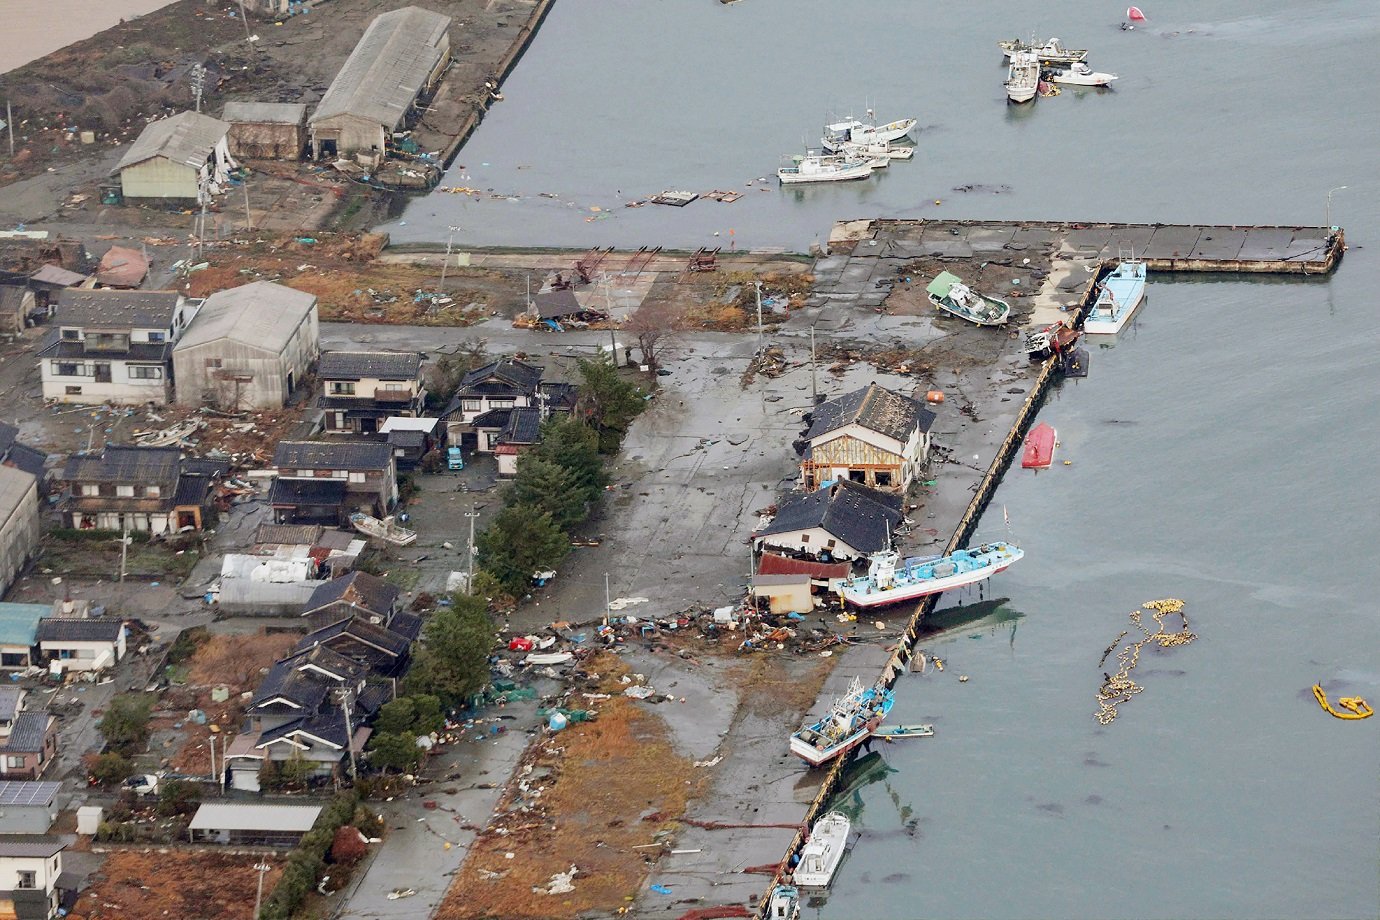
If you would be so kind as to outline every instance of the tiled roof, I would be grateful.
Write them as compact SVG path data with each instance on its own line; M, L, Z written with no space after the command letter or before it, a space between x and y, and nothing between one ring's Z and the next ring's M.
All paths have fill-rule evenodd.
M512 411L500 434L500 443L526 445L539 443L541 436L541 409L534 407L516 407Z
M12 721L18 712L21 701L26 691L20 687L10 686L0 687L0 720Z
M301 672L287 660L276 662L261 682L253 700L252 706L258 708L268 705L274 700L280 698L290 701L299 712L314 713L329 694L329 685L323 680Z
M384 627L371 624L356 616L327 626L307 634L298 644L298 649L306 649L316 644L328 644L341 637L349 637L377 649L389 658L397 658L407 653L410 643L409 639Z
M513 411L512 407L511 408L492 409L478 415L472 420L471 425L477 429L501 429L506 426Z
M349 574L332 579L317 587L304 608L304 615L334 603L341 602L352 604L370 612L386 616L392 608L401 593L397 587L376 576L360 571L354 571Z
M123 622L118 619L93 618L83 619L46 617L39 622L36 637L38 642L117 642L123 628Z
M253 544L292 545L315 545L324 532L320 525L297 525L264 523L257 527L253 540Z
M389 447L385 442L337 441L281 441L275 450L274 465L281 470L316 469L348 470L352 471L387 470L392 455Z
M16 716L9 736L0 747L0 753L10 752L17 753L36 753L42 751L49 722L52 717L46 710L23 711Z
M317 376L323 380L340 380L370 378L385 380L415 380L421 368L421 353L412 352L325 351L320 354Z
M6 857L25 858L50 858L63 850L67 844L56 838L44 838L33 840L5 840L0 837L0 858Z
M543 369L516 359L505 357L465 374L456 393L462 394L481 390L482 385L493 383L500 384L489 391L495 392L514 391L529 395L535 392L542 378Z
M270 489L268 501L271 506L332 505L337 505L344 501L347 490L347 482L337 479L290 479L276 478Z
M176 447L151 447L116 445L107 445L98 456L74 456L69 459L62 472L62 479L71 482L92 482L162 484L170 483L177 479L180 469L180 449Z
M326 646L317 645L296 652L284 658L279 662L299 670L310 669L309 673L331 674L344 681L355 681L365 676L365 669L357 662L338 653Z
M53 322L54 326L71 326L75 327L163 329L171 326L173 317L182 296L176 292L158 291L128 291L75 289L69 288L59 293Z
M806 438L812 440L837 429L856 424L903 443L907 441L917 426L923 431L928 431L936 416L916 400L894 393L876 384L870 385L819 405L813 412L813 422Z
M756 536L767 536L804 530L819 527L862 554L888 548L888 536L903 519L903 514L888 501L882 501L886 494L850 483L838 483L828 488L786 500L771 523L757 532Z

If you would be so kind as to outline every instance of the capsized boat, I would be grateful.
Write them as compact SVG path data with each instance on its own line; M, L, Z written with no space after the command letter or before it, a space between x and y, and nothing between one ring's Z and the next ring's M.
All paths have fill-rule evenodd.
M800 913L798 888L790 885L778 884L772 890L768 903L767 920L798 920Z
M1009 61L1016 53L1026 52L1034 53L1040 62L1070 64L1083 61L1089 52L1084 49L1070 49L1063 47L1058 38L1052 38L1042 44L1033 42L1027 43L1017 39L1001 41L997 43Z
M1008 70L1008 78L1004 84L1010 102L1019 104L1027 102L1035 98L1039 90L1040 78L1040 61L1033 52L1024 51L1012 54Z
M1115 334L1123 328L1144 299L1146 283L1145 261L1123 256L1118 267L1103 279L1102 288L1094 305L1084 321L1083 330L1086 334Z
M913 131L917 124L917 120L913 118L905 118L881 125L873 123L873 112L869 109L866 114L868 121L864 122L850 117L840 122L826 125L821 141L824 148L830 150L840 150L844 144L887 144L907 136Z
M869 569L867 575L851 577L842 584L841 593L845 601L858 607L876 607L907 601L986 580L1023 558L1023 551L1011 542L994 542L967 549L963 549L937 559L909 559L898 565L899 555L889 550L874 553L869 558Z
M967 286L956 276L944 270L927 287L930 302L940 309L976 324L985 326L1000 325L1006 321L1010 313L1010 306L1006 301L980 294Z
M1057 445L1057 430L1044 422L1040 422L1027 434L1022 457L1022 467L1028 469L1047 469L1051 466L1054 452Z
M846 850L852 824L846 815L836 811L825 815L814 824L802 849L792 877L796 885L803 888L827 888Z
M873 162L865 158L837 155L819 155L808 153L792 158L793 165L781 167L777 172L779 181L784 184L842 181L867 178L874 168Z
M1024 342L1024 350L1031 360L1044 360L1052 355L1065 353L1074 346L1082 333L1071 328L1064 321L1060 320L1027 333Z
M794 732L790 738L790 752L806 761L812 767L818 766L849 751L866 740L891 710L894 700L891 690L880 684L864 689L858 677L854 677L843 695L832 703L826 715Z
M1119 77L1115 74L1092 71L1086 63L1076 62L1065 68L1052 69L1048 73L1048 77L1052 82L1065 84L1100 87L1107 86Z

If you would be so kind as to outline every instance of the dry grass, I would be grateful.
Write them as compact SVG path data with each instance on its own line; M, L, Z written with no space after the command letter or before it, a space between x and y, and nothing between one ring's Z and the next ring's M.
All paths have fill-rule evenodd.
M170 851L165 849L139 851L123 850L111 852L78 899L70 920L123 920L129 918L195 917L199 920L252 920L257 873L253 867L258 859L252 855L234 856L203 852ZM264 893L271 891L281 871L276 867L264 877Z
M651 850L636 850L632 847L652 842L657 831L674 823L698 788L686 778L692 775L691 763L675 752L662 719L646 708L620 695L600 704L599 717L538 742L529 756L536 776L551 770L549 779L531 782L533 787L546 786L538 798L526 797L530 811L516 810L523 794L516 787L506 791L501 817L477 840L436 915L441 920L484 918L563 920L591 912L608 914L627 904L647 875ZM554 874L567 871L578 866L572 893L552 895L532 891L546 885ZM590 666L603 676L603 686L622 689L616 681L619 664L609 655Z

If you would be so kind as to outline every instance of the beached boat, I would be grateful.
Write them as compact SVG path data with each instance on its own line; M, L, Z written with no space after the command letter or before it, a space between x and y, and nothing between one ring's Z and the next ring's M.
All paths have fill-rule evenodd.
M1056 68L1047 72L1048 79L1055 83L1086 86L1101 87L1107 86L1119 77L1115 74L1093 71L1085 63L1079 62L1072 64L1066 68Z
M852 824L846 815L836 811L827 814L820 818L811 829L808 838L801 851L799 861L793 871L792 878L796 885L802 888L827 888L846 850Z
M1115 334L1123 328L1143 301L1146 287L1146 269L1144 261L1123 255L1117 268L1103 279L1101 289L1096 302L1084 321L1083 330L1086 334Z
M778 884L773 889L768 902L767 920L798 920L800 913L798 888L790 885Z
M1011 56L1008 72L1008 77L1004 85L1010 102L1019 104L1028 102L1035 98L1039 90L1040 78L1040 63L1034 52L1019 52Z
M362 512L356 512L350 515L350 523L358 531L368 536L401 546L411 545L417 538L416 532L399 526L392 515L381 520Z
M866 575L853 577L843 583L841 593L845 601L858 607L876 607L907 601L986 580L1023 558L1023 551L1011 542L994 542L963 550L935 559L907 559L898 566L899 554L888 550L875 553L869 557L869 569Z
M849 751L866 740L881 723L894 703L892 692L882 685L863 688L859 679L854 677L843 695L832 703L826 715L794 732L790 738L790 751L813 767L818 766Z
M917 124L917 120L913 118L900 119L883 125L878 125L873 122L873 112L869 109L866 114L868 121L864 122L851 118L825 126L821 142L824 148L830 150L840 150L844 144L887 144L907 136L913 131Z
M1006 321L1010 313L1010 305L1005 301L976 292L951 273L943 271L927 287L930 302L938 308L961 318L982 326L1000 325Z
M894 726L881 726L873 732L873 737L889 741L911 738L931 737L935 734L933 726L928 724L905 724Z
M868 177L874 168L872 161L868 159L837 155L819 155L809 153L792 158L793 165L781 167L777 172L779 181L783 184L828 182L861 179Z
M1071 328L1061 320L1027 333L1024 342L1024 352L1033 360L1043 360L1055 354L1063 354L1073 347L1082 334L1078 331Z
M1016 53L1027 52L1034 53L1040 62L1055 64L1070 64L1084 61L1089 51L1082 49L1070 49L1063 47L1058 38L1052 38L1043 44L1027 43L1017 39L1001 41L997 43L1009 61Z
M1051 466L1054 452L1057 445L1057 431L1045 422L1041 422L1029 431L1025 440L1021 467L1028 469L1047 469Z

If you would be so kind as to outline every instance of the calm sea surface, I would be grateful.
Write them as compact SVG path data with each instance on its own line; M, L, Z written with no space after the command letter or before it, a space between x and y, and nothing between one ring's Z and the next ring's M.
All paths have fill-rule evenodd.
M1380 327L1377 322L1380 116L1372 58L1380 42L1380 7L1365 2L1157 4L1147 27L1122 33L1115 4L926 4L903 1L745 0L741 3L562 0L446 181L514 196L516 201L439 195L414 203L391 229L398 239L443 239L449 225L472 244L726 245L805 248L839 218L873 216L1323 223L1328 189L1353 247L1335 277L1317 281L1152 278L1148 304L1114 348L1094 350L1091 377L1055 393L1041 415L1060 430L1062 463L1046 473L1010 472L983 530L1000 536L1004 505L1029 556L993 584L1016 624L968 629L934 647L949 669L900 682L896 721L933 721L939 737L885 747L885 764L847 803L862 834L827 898L806 906L809 918L1375 917L1379 912L1376 771L1380 722L1341 723L1318 709L1309 686L1380 700L1376 507L1380 506ZM865 182L793 191L745 186L816 134L827 112L858 111L871 102L882 119L913 115L923 124L917 157ZM1106 729L1093 721L1100 657L1141 602L1168 596L1186 599L1197 643L1144 657L1134 676L1144 689ZM1091 64L1122 75L1112 93L1071 90L1018 111L1004 105L996 40L1034 30L1092 50ZM622 209L619 202L668 188L745 190L739 203Z
M126 19L168 6L171 0L43 0L37 3L20 0L0 0L0 22L3 26L3 37L0 41L0 73L13 69L65 46L89 37Z

